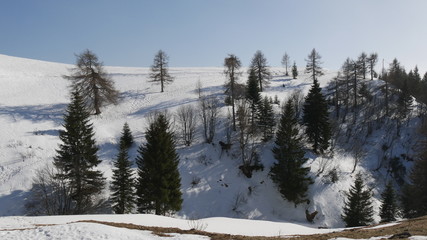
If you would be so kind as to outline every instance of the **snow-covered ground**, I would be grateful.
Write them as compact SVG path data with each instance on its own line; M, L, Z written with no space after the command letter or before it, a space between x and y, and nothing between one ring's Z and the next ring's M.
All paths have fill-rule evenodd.
M181 211L176 214L175 219L139 215L109 216L102 215L93 217L97 219L125 222L142 222L149 225L163 226L167 225L188 228L188 219L200 219L207 224L207 231L249 235L265 235L269 236L318 233L331 230L318 230L317 227L344 227L341 217L344 194L353 182L353 158L347 154L337 152L330 160L307 153L312 176L315 181L308 193L311 203L296 206L282 199L268 175L270 168L274 161L271 151L272 143L266 143L259 154L266 170L256 173L250 180L239 172L240 159L234 157L238 146L228 154L222 153L218 145L205 144L200 133L194 144L188 148L179 143L181 183L184 201ZM62 129L62 118L69 99L69 82L63 78L74 65L59 64L0 55L0 216L25 216L25 203L35 171L51 163L59 142L58 130ZM201 81L203 94L214 96L224 103L223 86L225 79L222 68L171 68L170 72L175 78L174 82L166 87L164 93L160 93L160 86L148 81L149 68L105 67L121 94L119 104L105 107L102 114L92 118L96 135L96 141L100 148L99 155L103 161L98 167L110 181L112 173L112 164L117 152L117 144L123 124L128 122L137 143L130 151L131 159L136 156L137 147L145 141L144 134L147 126L146 115L155 110L166 110L171 113L184 104L197 105L198 96L195 92L197 82ZM64 239L61 234L79 232L92 236L97 232L112 233L104 239L133 239L148 233L131 230L118 230L111 227L84 223L63 224L30 229L34 224L63 223L77 220L88 216L69 216L65 217L8 217L0 219L0 228L30 228L21 232L22 237L15 231L0 232L1 239L27 238L23 234L36 234L53 237L46 239ZM297 80L283 76L283 68L272 68L274 76L270 85L263 94L272 97L276 95L282 102L295 90L301 89L306 94L312 81L301 71ZM330 183L321 177L316 177L317 171L326 160L330 161L329 167L338 169L340 180L336 183ZM226 139L223 129L228 110L227 106L222 105L218 133L213 143ZM305 218L305 209L319 212L313 224L308 224ZM327 70L320 80L321 86L325 86L337 73ZM363 161L357 169L366 173L366 181L372 185L374 181ZM244 84L248 78L244 68L239 81ZM201 180L196 184L191 184L194 179ZM374 205L378 209L379 201L375 200ZM243 219L266 220L262 221L251 221ZM155 235L151 239L162 239ZM184 239L176 235L174 239ZM279 105L275 111L279 114ZM192 237L186 239L204 239ZM87 239L102 239L93 237Z

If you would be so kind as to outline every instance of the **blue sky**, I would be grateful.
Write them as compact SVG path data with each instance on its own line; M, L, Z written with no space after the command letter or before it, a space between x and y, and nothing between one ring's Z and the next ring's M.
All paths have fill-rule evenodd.
M386 64L396 57L408 70L418 64L423 71L427 71L427 1L421 0L239 0L99 0L1 0L0 5L0 54L58 62L75 63L75 54L87 49L93 50L106 65L146 67L151 65L154 54L161 48L170 55L170 66L222 66L223 60L229 53L237 54L244 65L248 65L256 50L262 50L271 66L279 66L282 55L286 51L299 66L305 66L304 60L313 47L323 56L324 68L338 69L347 57L355 58L363 51L368 53L376 51Z

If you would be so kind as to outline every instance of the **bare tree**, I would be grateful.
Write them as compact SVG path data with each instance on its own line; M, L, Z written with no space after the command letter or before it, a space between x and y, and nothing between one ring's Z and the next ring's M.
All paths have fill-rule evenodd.
M201 84L200 78L199 78L196 84L195 91L196 94L198 94L198 97L201 98L202 96L202 82Z
M256 74L257 78L260 85L260 90L262 93L263 89L263 84L266 85L268 84L271 76L271 73L269 69L267 61L263 54L259 49L255 54L251 62L249 70L248 68L248 73L252 72L253 70Z
M85 103L89 109L95 109L95 115L101 114L100 108L108 103L117 104L118 92L114 87L114 83L108 76L103 67L103 65L95 54L89 50L85 50L83 53L76 55L77 59L76 67L71 70L71 75L63 77L72 81L72 85L73 91L77 91L84 99Z
M368 63L368 68L371 75L371 80L373 80L375 73L375 69L374 71L375 66L378 61L378 54L376 53L371 53L367 59L369 64Z
M307 63L305 73L307 73L311 74L311 77L313 81L316 81L318 77L323 75L323 72L321 66L319 66L323 63L320 61L321 57L318 52L314 49L313 49L310 54L309 54L307 59L305 59Z
M225 85L226 87L226 93L228 93L230 97L231 101L232 108L233 124L233 129L235 132L236 128L235 106L236 90L236 88L238 77L241 73L239 71L241 64L239 58L232 54L228 54L230 55L224 60L224 66L225 68L224 73L227 77L227 81Z
M288 68L290 60L289 56L285 51L285 55L284 53L282 60L282 64L285 68L285 76L289 76L288 72Z
M295 114L297 119L300 119L302 115L303 106L305 101L305 97L303 92L302 89L298 89L291 92L290 99L292 99L292 102L294 106Z
M173 81L173 77L169 74L168 65L169 58L165 52L161 50L159 50L156 55L155 55L153 64L151 68L151 72L150 76L151 82L160 82L161 88L161 92L164 92L164 85L169 83Z
M177 116L177 121L180 128L180 136L186 146L190 146L194 139L195 135L196 128L197 122L197 116L196 109L191 105L185 105L178 108L176 116Z
M199 105L200 115L203 126L203 133L206 143L212 143L214 137L216 132L216 127L218 118L219 110L219 102L216 98L210 97L206 97L202 96L199 100Z
M362 52L360 56L358 58L358 64L360 67L361 74L363 77L363 79L366 79L366 74L368 70L368 66L369 67L367 63L368 63L368 58L366 53L364 52Z

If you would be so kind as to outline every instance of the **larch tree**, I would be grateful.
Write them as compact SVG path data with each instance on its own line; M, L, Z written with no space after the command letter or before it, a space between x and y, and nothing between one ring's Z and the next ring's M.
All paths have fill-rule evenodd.
M288 67L290 63L290 59L289 55L285 52L285 53L282 58L282 62L281 60L282 66L286 67L285 68L285 76L289 76L288 71Z
M173 82L173 77L169 74L169 70L168 66L169 62L169 58L167 54L163 51L159 50L155 56L153 61L153 65L151 66L150 81L160 83L161 87L161 92L164 92L164 88L166 84Z
M225 68L224 73L226 76L227 80L225 85L226 87L226 92L230 97L232 108L233 126L233 130L236 131L236 113L235 108L236 88L238 77L241 73L240 74L239 70L241 66L241 63L238 57L230 53L228 57L224 59L224 66Z
M354 184L346 195L347 195L347 200L345 201L345 205L343 209L343 213L342 217L345 222L347 227L351 227L364 226L369 225L373 220L373 215L374 213L372 203L372 193L370 189L366 189L365 185L362 178L362 174L358 173L355 180Z
M64 207L70 209L69 213L78 214L82 214L94 211L98 207L100 202L95 202L95 198L100 194L104 187L105 183L102 172L96 169L97 165L102 161L97 157L98 148L95 141L93 127L90 121L90 113L86 110L83 98L76 90L72 92L71 102L68 107L64 116L64 125L65 130L60 131L59 137L61 141L57 154L54 158L54 164L59 170L55 177L67 181L71 189L71 196L73 203L69 206Z
M324 74L321 67L322 62L321 61L321 57L318 52L317 52L314 48L305 60L307 61L305 72L306 73L310 74L313 81L313 82L317 80L319 76L321 76Z
M129 126L125 123L122 133L119 144L119 152L114 162L114 166L112 180L110 187L110 189L112 192L111 200L113 204L113 209L116 214L122 214L131 213L134 207L135 201L134 180L133 175L132 164L129 158L128 150L130 146L129 143L129 135L128 135L130 131Z
M118 91L114 88L114 83L105 71L102 64L94 53L89 50L85 50L83 53L76 55L77 59L76 67L71 70L73 72L68 76L63 76L67 79L71 80L72 84L72 90L80 93L86 106L90 109L94 109L95 116L101 113L101 107L107 104L116 104L118 99Z
M367 59L368 63L368 69L370 73L371 77L371 79L372 81L376 73L375 70L375 65L377 64L378 60L378 54L376 53L371 53Z
M278 187L281 194L287 200L297 204L307 201L306 193L308 189L309 185L313 183L312 179L308 175L310 168L303 166L308 159L304 157L305 153L303 149L303 143L299 133L299 127L295 112L293 100L288 100L282 109L282 112L280 121L276 135L275 145L272 150L275 159L277 160L271 169L271 177L273 181Z
M257 79L259 83L260 90L262 93L263 89L263 85L265 87L269 82L271 75L271 73L268 65L267 60L264 55L259 49L255 54L251 61L250 68L249 66L248 72L253 71L255 72Z
M331 135L331 130L329 120L328 108L326 99L321 92L321 89L317 80L315 80L305 99L305 102L303 108L303 122L306 127L306 133L308 137L309 142L312 143L314 152L317 153L322 153L328 149L330 143Z
M181 184L181 178L178 170L179 156L176 150L175 145L174 136L170 129L170 124L167 118L164 114L159 113L155 115L146 132L146 143L140 146L136 160L138 168L137 173L137 188L136 192L137 200L137 208L139 213L150 213L154 212L157 215L166 215L180 210L182 205L182 194L180 190Z
M362 52L358 58L358 64L360 67L361 74L363 77L363 79L366 79L366 73L367 75L369 65L368 64L368 57L366 53L364 52Z

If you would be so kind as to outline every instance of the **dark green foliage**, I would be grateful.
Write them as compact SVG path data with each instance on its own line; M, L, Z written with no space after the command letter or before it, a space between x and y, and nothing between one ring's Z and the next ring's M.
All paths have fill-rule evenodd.
M343 209L343 213L342 217L345 222L347 227L365 226L370 224L373 220L373 214L372 199L371 201L372 194L370 189L365 189L365 187L362 178L362 176L359 172L356 176L355 183L351 188L347 194L346 192L347 200L345 201L345 205Z
M114 163L113 175L112 178L113 180L110 187L112 194L111 200L113 203L113 209L116 214L130 213L133 209L135 201L134 192L134 186L133 171L131 167L131 163L128 155L129 142L125 142L129 139L126 138L127 131L123 131L122 134L119 146L119 152L116 159Z
M263 136L262 141L266 141L270 140L273 136L274 132L275 122L274 113L272 103L266 95L261 102L259 106L259 112L258 125L261 132Z
M298 75L298 71L295 61L292 67L292 73L293 79L296 79Z
M413 99L412 98L409 91L407 78L406 77L403 81L403 85L400 92L398 100L398 105L400 118L403 120L406 119L412 108Z
M182 201L182 193L180 192L181 180L178 169L179 157L176 151L173 134L169 129L169 123L164 114L158 114L147 130L146 135L146 143L140 146L136 162L138 167L137 188L137 205L139 213L149 213L153 212L157 215L164 215L181 209Z
M118 92L114 87L114 83L105 71L102 64L94 53L89 50L86 50L77 56L76 68L72 69L72 75L64 77L72 81L73 91L79 92L84 102L89 109L94 109L96 115L101 113L100 108L104 105L110 103L117 104Z
M289 201L298 204L307 200L306 192L307 192L309 185L313 183L310 177L307 176L310 170L310 167L303 167L303 165L308 159L304 157L305 153L302 146L302 141L299 135L299 128L292 101L288 100L286 104L283 108L278 130L276 136L275 145L272 150L274 156L277 161L271 169L271 176L273 181L278 185L281 195Z
M120 145L122 145L123 144L126 149L128 149L132 146L134 142L133 138L132 133L127 122L123 125L123 127L120 140Z
M304 115L303 118L303 122L306 127L306 133L308 137L309 142L313 144L313 148L314 152L318 153L322 153L329 147L329 143L331 136L331 131L329 122L328 111L328 107L325 98L321 92L321 89L317 80L315 80L307 96L306 95L303 111Z
M381 222L391 222L396 220L397 212L398 214L398 209L396 199L396 195L392 186L391 182L389 182L386 186L385 190L384 191L381 195L381 203L380 212Z
M95 142L93 128L89 118L90 114L86 109L84 105L83 99L76 90L72 94L71 102L68 106L66 114L64 116L64 125L65 131L61 131L59 136L61 143L57 151L57 155L54 159L54 165L58 168L60 173L56 174L57 179L68 181L71 189L71 197L75 203L65 207L71 209L70 213L81 214L94 210L95 204L93 198L101 192L104 187L105 180L100 171L94 169L101 161L97 155L98 148Z
M423 216L427 214L427 151L424 145L424 150L420 155L419 159L416 160L410 175L410 184L406 185L403 191L402 197L402 201L404 213L404 217L410 218Z
M252 124L254 120L255 119L257 110L259 105L261 101L261 97L259 88L257 80L257 78L254 71L252 70L249 75L247 83L246 92L246 98L249 102L250 104L251 114Z

